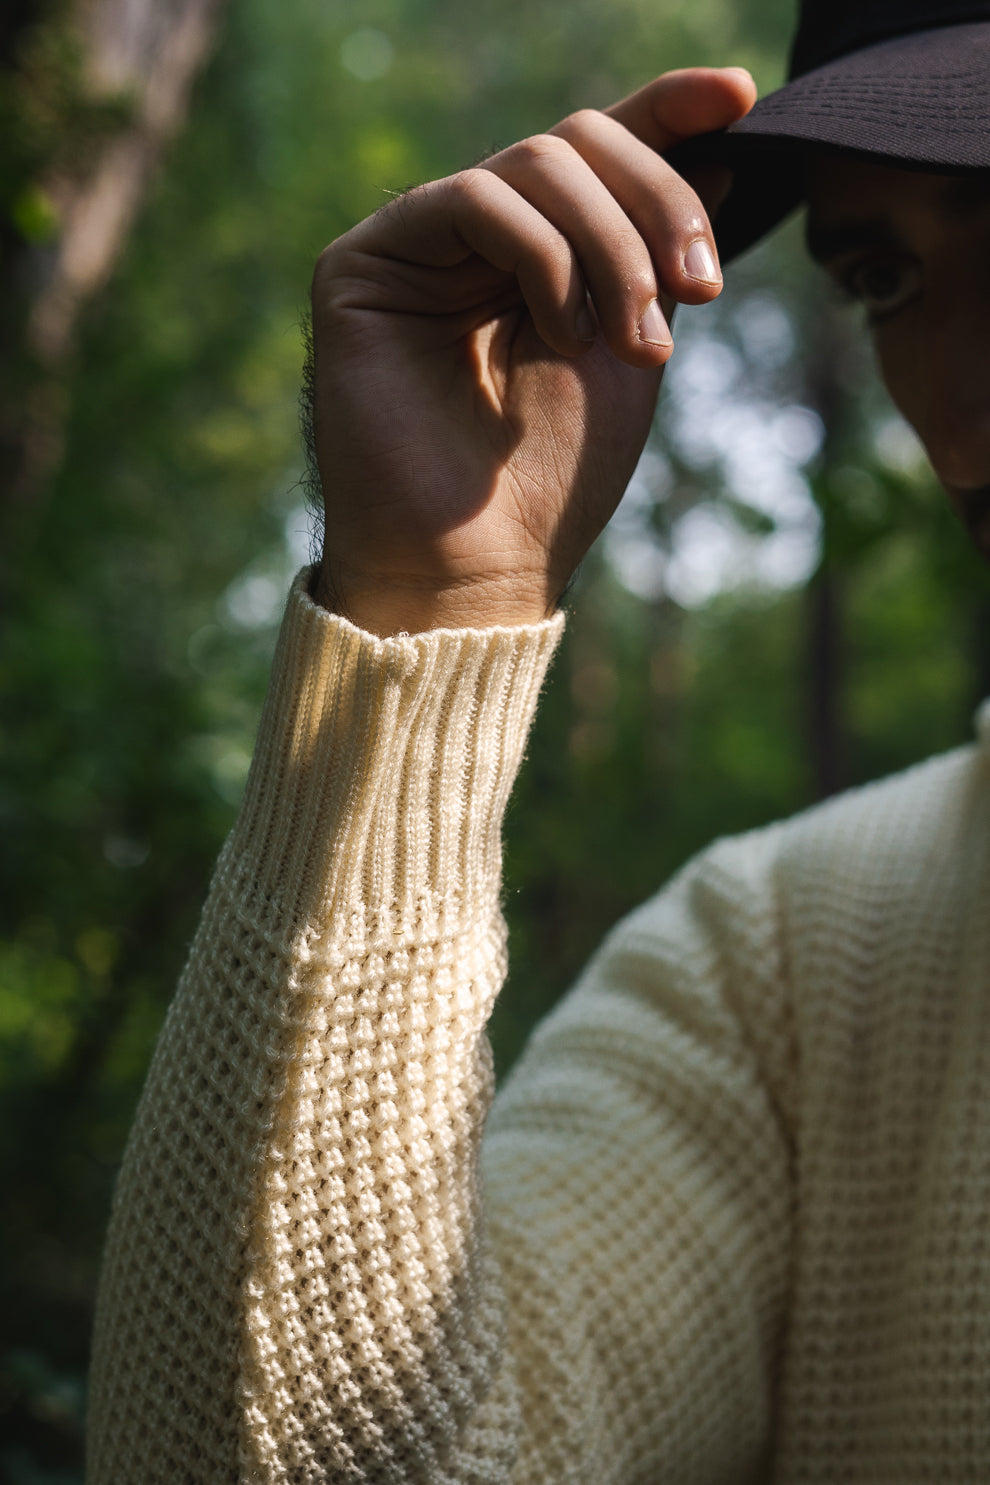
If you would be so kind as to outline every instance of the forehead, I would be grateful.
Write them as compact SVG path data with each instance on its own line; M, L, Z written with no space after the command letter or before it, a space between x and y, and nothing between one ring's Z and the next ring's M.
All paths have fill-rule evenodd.
M806 191L808 210L806 233L810 253L821 262L855 249L866 236L872 240L897 239L960 230L982 218L990 206L990 171L973 171L958 175L928 173L822 151L811 156L807 164Z

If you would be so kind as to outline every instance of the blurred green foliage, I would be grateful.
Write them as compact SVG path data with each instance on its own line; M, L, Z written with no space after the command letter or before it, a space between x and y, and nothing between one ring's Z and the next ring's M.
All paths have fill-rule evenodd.
M15 1485L78 1482L85 1361L98 1253L115 1170L148 1057L245 775L284 587L308 545L296 424L300 337L311 264L323 243L410 182L449 171L583 103L603 104L667 67L698 61L748 63L765 89L780 80L791 10L779 0L482 0L366 0L360 9L341 0L249 0L231 9L221 46L113 284L89 313L71 389L66 457L48 498L17 515L0 655L2 876L0 939L0 1143L4 1167L0 1476ZM817 791L809 744L809 690L815 667L813 597L824 570L836 594L841 668L833 696L847 782L855 783L962 740L987 675L988 583L878 395L848 324L802 259L792 231L739 265L719 306L683 323L699 391L673 367L653 442L656 476L632 536L671 570L692 512L769 541L782 519L732 484L729 454L690 428L691 406L720 375L756 447L776 439L773 408L784 405L813 427L815 374L827 343L835 346L829 435L788 466L822 512L824 567L814 579L732 584L676 602L676 584L631 585L608 543L589 559L572 592L570 631L552 676L508 822L506 896L514 966L491 1032L500 1069L509 1065L533 1021L560 994L609 924L716 834L748 828L809 803ZM13 206L23 234L45 237L45 204L22 169ZM48 37L30 56L64 96L64 52ZM713 385L707 419L724 417Z

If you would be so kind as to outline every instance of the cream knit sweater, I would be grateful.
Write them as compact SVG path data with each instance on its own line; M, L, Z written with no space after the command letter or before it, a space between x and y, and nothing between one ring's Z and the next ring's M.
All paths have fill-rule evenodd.
M91 1406L90 1485L233 1485L237 1482L644 1485L757 1481L974 1482L990 1479L990 716L982 742L768 830L718 843L613 933L569 997L539 1030L481 1137L492 1091L485 1023L505 968L499 898L501 817L559 625L376 640L316 608L297 584L287 614L244 807L222 855L185 975L165 1023L120 1178L100 1291Z

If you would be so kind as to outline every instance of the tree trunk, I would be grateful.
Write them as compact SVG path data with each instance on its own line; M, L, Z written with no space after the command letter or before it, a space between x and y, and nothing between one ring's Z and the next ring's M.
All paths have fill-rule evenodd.
M10 546L25 506L40 504L60 462L76 333L84 306L110 279L167 145L186 119L191 86L217 38L223 0L73 0L56 10L38 0L21 0L0 31L0 88L8 84L14 101L14 129L27 134L37 101L62 109L49 154L34 176L21 180L21 200L36 199L51 216L54 230L41 243L18 221L17 200L5 223L0 290L8 307L0 372L6 408L0 434L0 473L8 499L7 562L15 560ZM68 50L75 59L68 78L58 70Z

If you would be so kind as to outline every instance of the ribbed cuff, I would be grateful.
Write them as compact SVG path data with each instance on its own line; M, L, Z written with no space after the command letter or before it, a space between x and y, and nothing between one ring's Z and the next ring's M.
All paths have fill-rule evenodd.
M267 935L321 937L331 922L340 938L399 940L428 914L437 921L488 901L500 882L502 820L545 674L563 628L562 614L536 625L478 630L443 630L381 640L316 606L305 591L310 573L302 572L290 593L244 801L220 866L224 884L259 931Z

